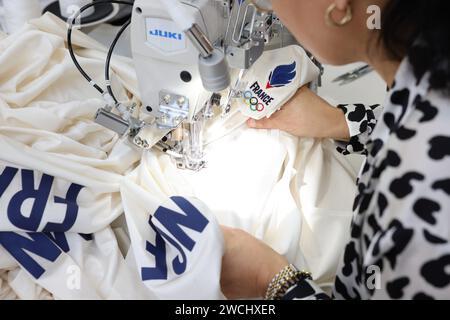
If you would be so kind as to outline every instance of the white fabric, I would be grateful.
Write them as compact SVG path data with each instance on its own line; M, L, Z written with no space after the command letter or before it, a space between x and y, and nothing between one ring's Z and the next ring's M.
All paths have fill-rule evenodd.
M48 13L15 34L0 41L0 174L9 172L1 177L6 187L0 198L0 231L17 232L15 237L25 242L30 236L23 231L43 231L48 223L62 224L71 206L76 202L77 218L72 226L70 220L57 228L67 232L65 252L60 234L45 235L61 250L54 262L37 257L37 262L46 270L37 280L0 245L0 297L34 299L42 298L123 299L173 298L206 299L220 298L219 281L223 241L217 222L244 229L265 241L300 267L311 270L319 283L325 286L333 280L339 255L346 240L346 232L350 222L355 173L342 157L335 152L331 142L296 138L278 131L256 131L245 127L245 117L236 110L226 119L218 119L206 132L209 167L198 173L178 170L167 156L159 153L139 151L92 121L94 114L103 104L97 92L77 73L64 46L65 24ZM97 83L102 84L105 48L77 31L73 39L81 63ZM196 225L200 230L181 228L195 245L178 241L184 234L171 232L161 210L171 209L174 218L186 214L196 216L196 210L187 211L178 205L176 195L186 197L208 223ZM123 101L129 96L138 101L137 85L131 60L116 57L112 62L114 89ZM165 244L166 280L142 280L142 273L162 262L148 247L157 246L156 238L163 233L170 233L170 238L163 238ZM39 183L45 180L42 190L48 190L43 212L31 198L22 201L19 195L25 185L41 190ZM73 290L73 276L78 267L81 271L79 290ZM79 191L75 201L68 198L70 187ZM92 241L78 234L92 234ZM182 269L183 254L187 263ZM35 207L37 211L30 215L30 210ZM149 223L151 217L156 230Z
M208 217L209 223L204 232L195 237L196 247L189 255L187 271L179 276L169 272L168 280L161 284L154 281L144 281L150 290L145 289L138 276L142 268L154 265L156 258L145 250L147 242L152 242L155 233L146 221L168 197L164 194L153 198L146 190L135 200L131 177L125 184L124 177L139 160L140 153L92 121L95 112L102 104L97 95L79 76L63 46L64 25L49 15L35 22L44 28L54 29L60 36L44 32L31 26L1 43L2 77L0 84L1 110L0 145L2 152L0 166L2 174L0 239L3 246L39 284L59 299L93 299L191 297L190 285L198 282L199 273L205 276L205 288L193 298L220 298L219 281L223 241L218 226L213 217ZM125 210L137 264L131 269L120 250L116 238L119 228L113 232L109 226L124 210L122 203L128 204ZM98 47L97 51L86 51L87 57L81 60L93 75L101 76L104 60L104 49L82 35L76 34L75 45L86 40L89 48ZM14 252L14 245L18 240L30 245L32 239L39 247L33 251L33 263L20 252ZM120 74L119 81L133 72L129 64L114 63L114 70ZM68 233L52 235L54 242L45 234L26 235L22 231L55 231ZM75 285L69 283L77 269L81 271ZM167 260L176 256L168 244ZM77 233L92 234L92 240L86 240ZM21 298L37 298L33 296L17 295ZM202 214L208 215L206 208L202 208ZM208 261L196 257L209 256ZM14 59L21 53L22 59ZM140 230L132 229L137 224ZM203 262L204 270L198 267Z
M159 299L208 299L215 300L223 298L220 289L220 281L221 261L224 250L222 234L218 224L208 209L201 202L193 200L192 204L203 214L205 225L193 230L183 228L177 236L171 231L167 222L159 218L158 207L161 202L149 195L153 191L140 187L128 180L124 180L121 191L132 245L132 253L138 266L160 266L168 264L161 269L168 273L157 277L146 275L144 270L140 268L142 273L141 277L145 284ZM158 240L148 225L149 218L147 212L156 212L151 219L165 241L167 234L180 245L173 246L169 240L163 251L167 250L163 258L158 258L157 254L149 256L147 247L149 243L158 247ZM163 206L176 213L170 212L170 220L174 220L182 208L179 203L168 201ZM192 239L193 247L189 247L181 238L184 232ZM139 180L136 174L130 179ZM190 210L183 210L182 217Z

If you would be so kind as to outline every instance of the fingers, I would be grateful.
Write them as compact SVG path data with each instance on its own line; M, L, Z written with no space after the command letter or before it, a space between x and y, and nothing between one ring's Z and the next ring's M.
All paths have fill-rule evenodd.
M270 118L263 118L265 119L258 120L250 119L247 121L247 125L251 128L258 129L275 129L274 121Z

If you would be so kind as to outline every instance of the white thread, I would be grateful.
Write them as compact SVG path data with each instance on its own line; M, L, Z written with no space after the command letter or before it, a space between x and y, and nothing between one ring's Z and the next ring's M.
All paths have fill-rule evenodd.
M16 32L24 26L28 21L32 19L37 18L41 15L41 7L38 0L3 0L5 26L6 28L6 32L11 34Z
M73 17L74 13L79 11L82 7L88 4L92 3L92 0L59 0L61 15L66 18ZM83 12L81 16L86 17L91 15L95 12L95 8L94 7L90 7Z

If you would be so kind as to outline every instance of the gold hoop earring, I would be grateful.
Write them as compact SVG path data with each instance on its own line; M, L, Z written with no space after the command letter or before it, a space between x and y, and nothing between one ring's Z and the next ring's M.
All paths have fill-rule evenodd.
M344 26L349 23L352 19L353 18L351 6L349 5L347 6L346 11L346 15L339 21L335 21L332 16L332 14L337 7L338 6L334 3L330 5L326 11L325 16L325 20L328 26L335 27L340 27Z

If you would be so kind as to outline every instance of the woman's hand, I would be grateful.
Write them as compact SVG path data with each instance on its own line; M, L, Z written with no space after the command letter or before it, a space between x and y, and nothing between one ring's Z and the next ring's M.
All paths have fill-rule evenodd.
M222 264L221 285L223 292L228 299L235 299L264 297L271 280L286 266L290 263L287 260L265 244L244 231L239 230L226 227L222 227L225 240L225 253Z
M247 123L249 127L259 129L280 129L298 137L317 138L330 138L344 141L349 140L350 135L344 114L341 110L332 106L305 86L298 90L294 97L277 112L270 117L257 121L250 119Z

